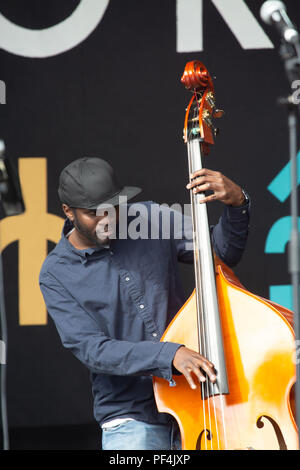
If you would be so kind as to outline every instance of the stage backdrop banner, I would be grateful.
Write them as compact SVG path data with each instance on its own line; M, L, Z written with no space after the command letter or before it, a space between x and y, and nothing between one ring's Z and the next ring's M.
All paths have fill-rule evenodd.
M204 162L205 167L220 171L249 191L252 203L249 243L242 260L235 270L242 283L252 292L291 308L291 291L287 260L287 249L290 236L290 195L287 117L285 110L277 105L277 98L288 95L289 87L279 55L279 38L276 31L262 23L259 14L262 1L252 0L75 0L40 2L34 0L5 2L0 0L0 136L5 142L7 154L19 169L26 210L21 216L3 217L0 222L1 248L3 254L8 331L7 357L8 377L8 417L11 426L32 426L85 423L93 419L89 372L61 344L53 322L47 314L38 285L38 276L42 261L59 240L64 219L57 194L58 179L61 169L74 159L86 156L98 156L110 161L123 184L140 186L143 190L138 200L153 200L159 203L189 204L187 158L182 132L185 110L191 96L180 82L186 61L201 60L215 78L217 106L226 112L219 124L220 134L210 155ZM181 272L187 297L193 288L193 266L182 266ZM289 15L300 28L300 4L291 0L285 0ZM223 208L220 202L209 205L210 222L215 224Z

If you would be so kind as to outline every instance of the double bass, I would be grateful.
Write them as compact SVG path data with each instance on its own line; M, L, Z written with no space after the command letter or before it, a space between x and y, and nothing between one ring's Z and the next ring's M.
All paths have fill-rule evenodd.
M212 253L206 204L200 202L204 195L190 191L192 212L195 280L195 290L168 326L161 340L179 343L198 352L213 363L216 370L217 380L213 383L208 380L198 384L196 389L191 389L183 375L173 375L173 387L163 378L154 377L154 394L159 411L171 414L179 425L183 450L245 450L298 449L298 432L291 405L291 391L296 378L295 357L295 338L292 326L292 312L246 290L228 267ZM216 106L213 82L207 68L199 61L187 62L181 81L193 94L186 111L184 129L184 139L187 145L189 175L202 168L202 157L208 155L215 138L214 118L221 117L222 113Z

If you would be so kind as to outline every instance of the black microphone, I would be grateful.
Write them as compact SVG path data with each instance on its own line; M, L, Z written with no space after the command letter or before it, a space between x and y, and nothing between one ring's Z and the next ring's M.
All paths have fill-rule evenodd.
M266 23L271 25L273 24L277 29L286 42L294 44L299 43L300 38L299 33L294 25L290 20L287 14L285 5L283 2L276 0L267 0L262 6L260 12L261 19Z

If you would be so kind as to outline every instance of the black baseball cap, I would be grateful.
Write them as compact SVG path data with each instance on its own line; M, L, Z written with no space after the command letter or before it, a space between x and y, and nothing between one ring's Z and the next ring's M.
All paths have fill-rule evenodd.
M118 182L115 176L114 171L110 164L106 161L100 158L94 157L83 157L72 162L63 169L60 175L58 193L61 202L66 204L71 207L78 208L96 209L101 205L119 205L119 196L126 196L128 200L132 198L141 192L141 188L130 186L121 186Z

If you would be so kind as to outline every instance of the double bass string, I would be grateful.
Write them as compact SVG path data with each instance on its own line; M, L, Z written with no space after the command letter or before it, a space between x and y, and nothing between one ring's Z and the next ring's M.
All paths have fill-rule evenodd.
M200 353L211 360L211 347L209 337L209 335L206 335L205 328L209 327L209 322L205 321L205 305L203 295L202 280L201 276L196 273L197 297L198 313L197 317L198 325L198 331ZM211 407L211 400L213 406L213 412L215 424L218 449L220 449L220 441L216 408L215 397L214 384L210 384L207 379L205 383L201 382L201 388L203 403L204 429L205 429L205 445L207 450L206 417L204 388L206 387L208 411L208 418L210 429L211 450L213 448ZM195 255L197 251L197 254L194 260L198 260L198 256L200 245L198 238L200 233L197 226L198 219L195 215L195 208L199 201L197 198L201 200L204 196L204 194L193 194L191 200L193 207L193 216L195 231ZM199 122L199 109L198 105L197 92L195 91L194 95L195 105L193 111L192 127L195 128L195 124ZM223 395L220 394L221 412L225 443L227 448L226 437L226 431L225 427ZM190 170L191 170L193 159L190 155L189 160ZM200 149L200 163L202 167L201 156L201 145L199 141ZM197 262L194 267L197 271ZM212 400L209 399L212 393ZM192 135L195 135L193 131L192 129ZM206 203L204 209L206 212ZM210 387L212 392L210 395ZM218 382L215 383L218 387ZM201 318L198 317L200 313Z
M205 382L201 384L202 390L202 397L205 408L205 401L204 386L206 389L207 403L209 420L210 434L211 450L213 450L213 434L212 427L211 406L211 400L213 406L213 411L217 440L217 446L220 451L220 445L218 423L216 411L215 397L214 390L214 385L209 383L208 377ZM209 339L209 335L206 334L206 329L209 324L205 319L205 304L203 298L203 288L201 287L199 294L201 297L199 304L201 301L201 319L199 319L199 326L202 330L199 336L202 340L203 346L201 344L201 354L210 360L211 360L211 349ZM199 195L195 195L196 204L199 203L196 198L200 199L204 197L204 195ZM205 431L206 445L207 443L207 434ZM212 392L212 401L210 395L210 388ZM199 249L200 245L198 240L197 249ZM200 276L200 285L202 279Z
M198 333L199 353L207 357L207 351L204 327L205 323L204 318L204 311L201 281L201 276L199 272L199 252L200 246L198 238L199 236L199 232L197 224L198 223L198 219L196 215L197 196L191 192L191 197L192 213L194 232L194 259L195 275L196 291L197 313L197 325ZM208 381L206 379L205 383L201 382L201 387L203 414L204 437L205 443L205 449L208 450L208 437L210 441L210 448L213 449L212 432L211 434L212 423L210 409L210 397ZM189 172L191 173L194 169L194 157L191 144L188 146L189 154ZM194 128L197 121L196 112L197 114L197 97L195 93L195 101L196 105L193 110L194 114L192 121L192 125ZM208 413L207 417L205 396L207 396ZM207 429L207 418L208 418L208 429Z
M206 421L205 398L205 393L206 391L208 413L208 417L210 437L210 447L212 451L213 449L212 419L211 412L211 403L212 401L212 406L216 431L217 441L217 446L220 451L220 443L219 432L216 408L214 388L213 384L209 383L208 379L206 379L205 383L201 383L202 400L203 406L204 424L204 428L206 431ZM202 287L199 289L197 289L197 295L199 308L198 311L200 315L200 318L198 318L198 322L200 353L207 358L211 360L211 349L209 341L209 335L206 334L206 330L208 323L205 319L205 309L202 292L204 291ZM207 451L207 434L205 430L205 445ZM200 245L199 240L197 240L196 247L198 252ZM198 204L196 194L194 203ZM201 284L201 276L199 276L199 281L198 285ZM198 198L202 198L203 196L198 194ZM199 234L198 230L195 231ZM212 393L212 399L210 398Z
M202 323L203 318L199 319L199 314L202 318L203 306L202 303L202 299L199 295L199 289L200 289L198 276L197 271L197 266L199 254L198 245L199 247L198 241L196 225L195 204L195 198L192 192L190 193L191 199L192 215L193 227L194 249L194 261L196 292L197 318L197 329L198 333L199 353L204 354L201 336L202 336L203 331L200 330ZM203 411L204 429L205 449L208 450L207 442L206 423L206 417L205 402L204 398L205 394L205 384L201 381L202 405ZM191 173L193 168L192 163L191 149L188 145L189 169L189 173Z
M206 337L205 332L204 306L201 283L201 276L199 272L199 254L200 246L198 238L199 236L199 232L197 224L199 219L196 215L197 196L191 192L191 197L192 213L194 232L194 261L195 273L197 312L198 333L199 351L201 355L207 357ZM208 381L206 379L205 383L201 382L202 405L203 409L203 418L205 446L205 449L208 450L208 434L210 438L210 448L213 450L212 432L211 431L212 425L210 409L210 397ZM196 105L193 110L194 113L192 123L193 129L198 120L197 95L195 91L195 101ZM188 146L189 152L189 172L194 171L193 165L194 157L192 153L192 147ZM205 391L207 398L209 434L207 433Z

